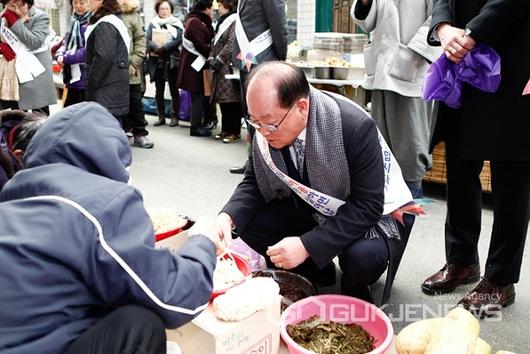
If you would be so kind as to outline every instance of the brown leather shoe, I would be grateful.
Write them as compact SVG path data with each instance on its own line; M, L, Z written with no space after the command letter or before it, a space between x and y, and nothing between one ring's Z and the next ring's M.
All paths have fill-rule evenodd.
M459 285L472 283L478 281L480 278L480 266L478 265L464 266L446 263L442 269L424 281L421 286L423 292L429 295L448 293L454 291Z
M504 307L506 307L514 303L515 299L515 289L513 283L506 286L501 286L490 281L484 277L483 277L479 284L470 292L465 297L459 301L458 305L462 305L466 309L478 316L482 317L495 315Z

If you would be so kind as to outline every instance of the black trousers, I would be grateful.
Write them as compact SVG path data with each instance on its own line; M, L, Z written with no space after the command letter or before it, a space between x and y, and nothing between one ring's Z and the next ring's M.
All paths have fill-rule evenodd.
M169 69L168 65L157 67L154 78L155 84L155 100L157 104L157 108L159 117L165 117L165 103L164 94L166 82L168 83L172 100L172 111L171 118L178 118L179 111L180 105L180 95L179 90L176 85L178 73L178 67L174 70Z
M508 162L490 161L492 190L493 216L494 220L491 238L485 270L485 277L502 286L512 283L517 283L519 279L524 248L530 215L530 162ZM446 140L447 194L447 214L445 228L446 259L450 263L464 265L479 264L477 245L481 229L482 191L479 176L483 166L483 161L463 160L459 158L458 142L455 138Z
M123 128L126 132L130 132L136 136L144 136L148 135L148 131L145 129L148 123L145 118L145 114L143 110L143 106L142 102L143 92L141 84L135 84L133 85L129 85L130 98L129 103L129 113L122 117L122 124Z
M306 203L298 199L291 198L280 200L274 200L264 206L240 236L250 247L265 257L268 267L274 267L266 253L268 247L289 236L298 236L311 230L317 225L312 216L313 212L311 207L299 203ZM375 283L386 269L388 264L389 256L387 245L382 237L372 239L362 238L355 241L338 255L340 267L343 273L342 282L350 282L354 287L360 285L369 285ZM290 271L303 275L313 272L318 269L314 262L309 258L303 263ZM348 284L342 284L342 288L348 288Z
M210 103L210 96L205 96L203 92L199 92L195 93L191 92L192 103L190 119L190 125L192 129L206 126L209 122L216 122L217 120L215 113L215 104Z
M67 95L64 103L64 107L67 107L85 101L85 90L83 89L68 88Z
M224 132L231 135L235 135L239 136L241 132L241 127L242 107L240 102L224 102L219 104L222 116L222 132Z
M134 305L126 305L115 310L94 325L68 346L63 354L98 354L102 353L111 354L135 353L142 354L149 353L166 354L166 338L164 325L160 317L153 312L140 306Z

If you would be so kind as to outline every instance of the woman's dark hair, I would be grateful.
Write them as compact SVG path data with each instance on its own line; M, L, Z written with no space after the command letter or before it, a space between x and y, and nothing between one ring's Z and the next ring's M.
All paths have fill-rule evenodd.
M218 3L223 5L227 10L231 11L235 9L237 9L238 4L238 0L218 0Z
M90 17L89 22L91 24L95 24L98 20L107 15L119 13L122 11L121 8L120 4L115 0L103 0L102 4L101 5L97 11Z
M160 7L162 3L167 2L169 4L172 15L174 11L174 5L171 1L167 0L160 0L155 3L154 9L157 15Z
M192 5L190 9L190 12L201 12L213 6L213 1L211 0L195 0Z
M309 97L310 87L304 72L302 69L290 63L279 61L269 61L260 65L251 71L245 83L247 87L253 77L263 71L265 75L269 73L277 78L276 82L278 95L278 100L280 107L285 108L291 107L297 99ZM279 66L284 66L283 70L279 70Z

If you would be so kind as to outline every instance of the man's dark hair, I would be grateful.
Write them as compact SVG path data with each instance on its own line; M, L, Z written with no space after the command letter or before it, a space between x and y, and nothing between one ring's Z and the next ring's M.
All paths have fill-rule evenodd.
M157 15L158 15L159 7L160 7L162 3L167 2L169 4L171 13L172 15L174 11L174 5L171 1L167 0L160 0L156 2L154 8Z
M191 6L190 12L200 12L204 11L204 10L212 7L213 5L213 1L211 0L195 0Z
M282 75L275 75L278 95L278 100L280 107L285 108L291 107L297 99L309 97L310 87L304 72L302 69L290 63L279 61L272 61L261 64L251 71L246 81L246 87L253 78L261 72L280 73ZM278 65L285 66L284 70L278 70Z
M102 4L101 5L95 13L90 17L89 22L91 24L95 24L98 20L107 15L120 13L122 11L121 7L117 1L118 0L103 0Z
M10 148L13 150L19 149L25 151L29 143L35 134L42 125L46 120L48 116L38 113L28 113L14 129L15 130L13 134Z

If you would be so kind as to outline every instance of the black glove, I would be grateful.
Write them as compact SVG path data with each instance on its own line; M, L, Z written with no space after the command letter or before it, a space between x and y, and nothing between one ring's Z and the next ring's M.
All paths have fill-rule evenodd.
M212 59L211 63L209 62L211 69L215 71L220 69L224 64L224 63L217 55L215 58L211 58ZM210 60L210 57L209 59L207 60Z
M162 57L164 54L164 47L159 47L154 50L154 53L160 57Z

